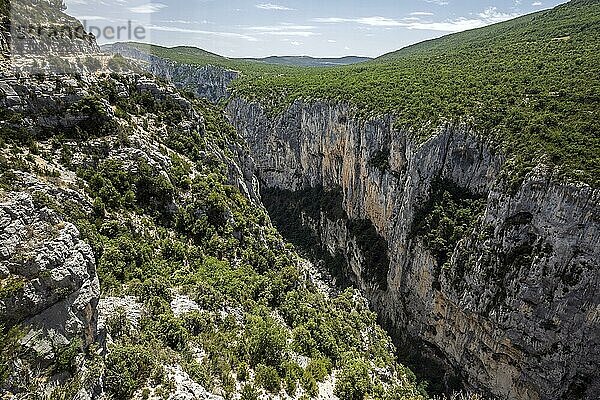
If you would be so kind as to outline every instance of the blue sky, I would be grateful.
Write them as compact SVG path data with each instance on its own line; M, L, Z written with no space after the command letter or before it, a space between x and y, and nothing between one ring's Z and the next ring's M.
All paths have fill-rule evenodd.
M261 57L273 55L309 55L319 57L337 57L346 55L377 56L417 42L451 33L484 26L535 11L554 7L566 0L504 0L500 1L474 0L343 0L158 0L154 2L134 0L66 0L68 13L85 21L88 28L125 27L132 20L132 29L139 26L145 29L144 41L167 46L190 45L230 57ZM121 39L127 40L129 31L122 29ZM101 37L99 43L107 43L116 41Z

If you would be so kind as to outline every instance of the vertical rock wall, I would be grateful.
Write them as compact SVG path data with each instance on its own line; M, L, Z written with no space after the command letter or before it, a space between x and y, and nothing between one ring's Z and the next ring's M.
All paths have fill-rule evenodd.
M140 61L144 69L157 76L167 80L179 88L191 91L200 97L205 98L212 102L216 103L222 99L226 99L229 96L227 88L230 83L238 77L238 73L224 68L209 65L202 67L191 65L182 64L160 58L142 51L127 44L121 43L111 45L103 46L103 50L128 58Z
M394 130L390 117L364 122L353 119L352 110L344 105L314 102L309 104L298 101L276 119L268 116L260 105L235 97L226 108L232 122L249 145L264 187L298 193L309 188L340 189L342 194L341 206L348 222L369 220L388 245L389 266L384 284L371 285L369 277L381 265L360 265L364 260L359 250L355 257L349 254L357 237L347 230L348 223L326 217L304 218L325 250L333 256L341 250L353 279L362 289L401 345L420 341L462 373L470 385L500 397L522 399L597 398L600 394L597 372L600 367L600 205L600 192L587 186L556 182L542 167L530 174L515 192L509 192L499 176L504 159L464 126L446 126L424 144L416 141L407 133ZM448 204L481 204L480 209L462 209L474 226L436 252L426 230L419 231L414 225L439 211L455 217ZM438 183L454 189L435 200L433 191ZM443 233L444 218L434 227Z

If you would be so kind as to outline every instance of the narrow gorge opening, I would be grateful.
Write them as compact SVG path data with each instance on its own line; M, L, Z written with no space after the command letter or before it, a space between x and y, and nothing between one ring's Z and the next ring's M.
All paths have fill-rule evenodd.
M387 241L378 233L374 225L367 219L351 220L343 207L343 195L341 187L326 189L322 187L306 188L299 191L293 191L262 186L261 193L262 200L274 224L286 240L293 244L301 254L305 256L327 275L331 278L329 284L339 290L351 287L359 288L370 301L371 307L377 314L379 324L388 332L396 346L399 361L414 371L419 381L426 381L428 385L427 389L430 394L439 395L465 389L466 385L459 371L452 367L441 350L429 343L416 337L409 337L403 329L384 317L373 300L387 291L387 277L390 266ZM418 230L423 221L417 220L414 229ZM435 197L425 207L436 205ZM332 237L337 235L336 239L331 242Z

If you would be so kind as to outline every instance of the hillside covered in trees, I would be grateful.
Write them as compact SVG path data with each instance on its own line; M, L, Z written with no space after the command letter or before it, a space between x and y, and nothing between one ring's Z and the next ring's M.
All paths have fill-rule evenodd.
M243 71L242 77L233 83L235 93L248 98L259 100L276 115L297 99L327 99L347 102L354 106L359 116L368 117L386 114L394 115L397 128L408 129L423 139L429 138L440 124L464 122L473 126L509 158L512 176L521 175L540 162L557 168L559 175L598 186L600 173L600 134L597 123L600 111L600 2L592 0L574 0L561 6L483 28L451 35L412 46L383 56L373 61L350 66L327 68L278 67L222 57L192 48L169 48L141 45L136 45L163 58L199 65L210 64Z

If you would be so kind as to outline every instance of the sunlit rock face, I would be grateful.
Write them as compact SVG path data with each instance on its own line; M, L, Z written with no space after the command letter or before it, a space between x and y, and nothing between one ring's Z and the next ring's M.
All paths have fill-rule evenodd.
M598 398L600 386L596 376L600 366L600 267L600 193L589 186L557 182L542 165L516 185L507 184L511 177L501 174L505 159L465 126L445 126L423 143L408 133L394 129L392 117L363 121L353 118L353 110L345 105L319 102L306 103L298 101L277 117L270 116L261 105L234 97L226 109L233 124L250 145L270 210L287 214L279 219L290 221L295 210L294 225L302 225L311 245L319 247L319 254L365 292L382 319L405 348L417 340L463 376L468 385L508 399ZM369 257L369 243L374 244L383 239L386 257ZM374 229L369 235L350 229L358 221L367 221ZM298 197L309 192L310 198Z
M97 333L97 307L100 291L94 255L90 246L81 240L75 225L62 221L56 213L47 208L37 207L29 193L12 193L0 199L0 277L3 283L3 292L0 301L0 323L13 325L18 323L21 327L21 350L15 362L17 366L4 384L8 387L19 384L40 370L50 367L56 360L58 352L71 345L79 352L96 341ZM51 378L61 380L60 376Z
M171 82L180 89L188 90L198 96L215 103L229 97L228 85L239 76L238 72L215 66L208 65L201 67L173 62L147 53L125 43L117 43L115 44L102 46L102 50L110 53L117 54L130 59L137 60L142 68L155 75Z

